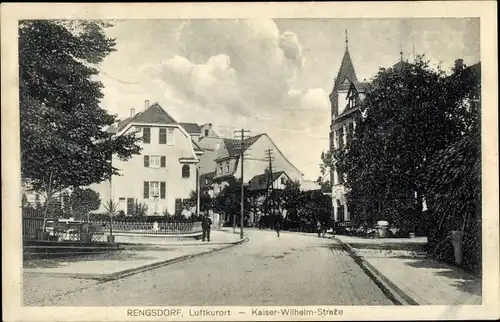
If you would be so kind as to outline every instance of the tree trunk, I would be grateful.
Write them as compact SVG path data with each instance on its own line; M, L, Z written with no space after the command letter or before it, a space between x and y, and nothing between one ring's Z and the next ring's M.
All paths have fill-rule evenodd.
M48 209L50 203L52 199L52 189L51 185L52 181L52 173L50 173L49 177L49 181L47 186L46 187L46 200L44 214L43 224L42 227L44 233L46 229L46 225Z

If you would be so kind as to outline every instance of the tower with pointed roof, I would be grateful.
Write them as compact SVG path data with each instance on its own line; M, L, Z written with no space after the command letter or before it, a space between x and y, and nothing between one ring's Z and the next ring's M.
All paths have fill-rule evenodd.
M331 109L330 144L330 151L343 148L350 138L354 130L356 123L356 119L361 116L360 108L360 103L364 98L366 83L360 82L358 80L350 54L348 46L348 38L346 29L345 34L345 50L337 76L334 81L333 89L330 95ZM332 185L332 193L333 217L335 221L343 222L350 220L350 216L345 199L345 189L343 185L343 174L338 172L335 168L330 170L330 181Z

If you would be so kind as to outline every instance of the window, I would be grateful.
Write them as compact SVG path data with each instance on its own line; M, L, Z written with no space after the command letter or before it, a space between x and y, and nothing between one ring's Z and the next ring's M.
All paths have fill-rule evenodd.
M167 128L167 144L169 145L173 145L174 143L174 129L169 128L168 130Z
M127 198L127 215L132 216L134 211L134 206L135 202L134 198Z
M155 156L150 156L150 167L155 168L161 167L160 166L160 156L157 156L153 155Z
M145 181L144 184L143 191L143 195L144 199L151 199L158 198L165 199L166 191L166 182L162 181L163 182L153 181Z
M143 127L143 143L147 144L151 143L151 128L149 127Z
M228 172L230 171L230 166L229 162L226 162L226 169L225 167L227 173Z
M126 198L121 197L119 198L118 209L120 211L125 211L126 209Z
M162 167L162 168L166 167L166 158L165 156L151 155L152 156L145 155L144 158L144 167L158 168Z
M266 176L261 176L259 179L259 184L265 184L267 180Z
M207 129L206 128L204 132L205 134L203 135L208 136L209 134L209 130Z
M182 178L189 178L190 176L190 166L188 165L183 165L182 168Z
M159 144L166 144L167 139L166 132L166 128L160 128L159 131Z
M219 173L221 174L223 172L223 168L221 165L219 168Z
M281 183L282 185L286 184L286 178L282 177L281 179Z

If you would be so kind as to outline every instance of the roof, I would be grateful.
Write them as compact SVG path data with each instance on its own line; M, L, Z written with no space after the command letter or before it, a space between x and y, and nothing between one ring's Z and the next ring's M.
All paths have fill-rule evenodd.
M232 157L238 156L241 152L240 150L241 140L233 139L223 139L223 141L227 148L229 156ZM245 139L243 143L244 150L242 151L245 151L258 140L261 136L266 134L258 134L258 135Z
M479 74L481 73L481 62L478 62L478 63L471 65L466 68L468 68Z
M345 80L345 78L348 78L350 82L354 83L356 87L357 87L359 83L357 79L357 78L351 58L347 46L343 57L339 71L335 80L333 91L335 91L339 89Z
M204 151L193 139L192 142L194 150L199 151Z
M195 123L178 123L190 134L201 134L201 129L199 125Z
M342 113L337 116L336 115L335 121L337 121L346 116L349 115L354 112L359 111L360 111L360 106L359 104L353 107L349 107L345 109Z
M268 183L268 173L265 173L254 176L249 182L249 190L264 190L266 189L273 183L282 175L284 174L288 177L284 171L278 171L272 173L272 181Z
M128 124L133 123L141 123L164 124L179 124L157 103L155 103L146 109L138 113L131 117L122 120L117 123L110 126L106 131L113 133L117 133L124 129Z
M216 172L211 172L209 173L201 174L200 177L200 185L201 187L205 187L211 184L211 183L213 179L216 174Z
M410 63L401 59L401 60L392 67L394 71L398 72L403 70L406 67L412 64L410 64Z

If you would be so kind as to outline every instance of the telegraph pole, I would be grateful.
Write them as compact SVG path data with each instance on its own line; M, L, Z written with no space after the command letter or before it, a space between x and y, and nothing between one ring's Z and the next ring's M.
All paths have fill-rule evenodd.
M272 161L274 160L274 156L272 155L273 151L272 149L268 149L267 151L266 149L266 158L269 164L267 180L267 187L266 191L268 191L268 211L274 218L274 212L273 191L273 170ZM271 203L272 207L270 205Z
M196 208L196 212L197 216L200 216L200 202L201 186L199 170L199 164L197 164L196 167L196 173L197 181L196 185L197 189L197 197Z
M244 166L245 146L244 148L245 135L250 132L247 130L241 129L238 134L240 134L240 151L241 173L241 197L240 204L241 202L240 221L240 239L243 239L243 235L244 213Z

